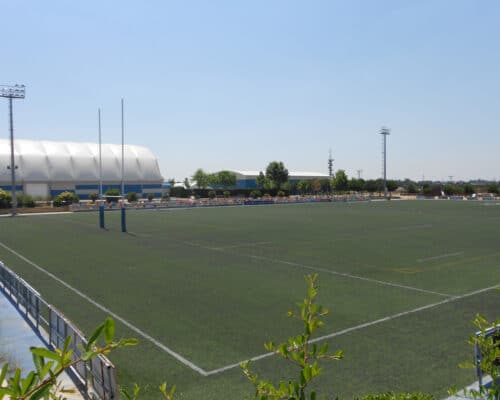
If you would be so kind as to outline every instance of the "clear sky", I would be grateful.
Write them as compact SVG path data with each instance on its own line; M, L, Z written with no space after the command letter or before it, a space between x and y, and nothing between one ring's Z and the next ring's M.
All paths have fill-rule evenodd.
M120 143L120 98L125 97L126 143L148 146L158 158L163 177L182 180L200 167L210 172L225 169L263 170L271 160L283 161L290 170L327 172L328 148L332 148L335 169L343 168L351 176L361 169L363 178L375 178L381 175L381 126L392 128L388 141L388 177L420 179L468 179L473 178L500 179L500 0L338 1L104 1L0 1L2 14L0 84L23 83L27 88L26 99L14 102L16 137L36 140L97 141L97 108L102 107L104 143ZM0 137L8 138L8 110L6 100L0 102Z

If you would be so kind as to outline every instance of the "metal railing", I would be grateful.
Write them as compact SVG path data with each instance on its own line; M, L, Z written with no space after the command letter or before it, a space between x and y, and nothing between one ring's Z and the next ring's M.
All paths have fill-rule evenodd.
M73 352L73 361L78 360L82 354L82 349L88 344L87 340L81 331L55 307L47 303L36 290L14 272L7 267L0 260L0 291L15 305L19 312L43 341L51 348L62 348L66 337L71 336L70 348ZM73 365L68 371L75 384L81 391L85 398L96 398L100 400L112 400L118 398L116 378L116 368L105 356L99 355L87 362L81 361Z

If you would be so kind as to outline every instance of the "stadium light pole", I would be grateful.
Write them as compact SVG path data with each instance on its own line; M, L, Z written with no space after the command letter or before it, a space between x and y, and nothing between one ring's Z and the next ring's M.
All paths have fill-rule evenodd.
M382 135L383 139L383 147L382 151L383 161L383 173L384 193L384 197L387 198L387 191L388 193L387 187L386 160L386 139L387 135L390 135L390 131L387 127L382 127L380 133Z
M9 98L9 112L10 132L11 164L7 168L11 170L11 184L12 202L11 215L14 216L17 214L17 206L16 183L15 171L18 167L15 165L14 148L14 138L13 115L13 99L25 99L25 85L17 85L12 86L8 85L0 85L0 97Z

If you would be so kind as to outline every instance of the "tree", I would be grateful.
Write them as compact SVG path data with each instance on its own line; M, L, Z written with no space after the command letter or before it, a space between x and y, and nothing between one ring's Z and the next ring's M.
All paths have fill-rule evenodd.
M391 192L395 191L399 186L398 182L393 180L388 180L386 181L387 189L390 193Z
M201 169L197 169L192 177L192 180L197 183L196 184L199 189L206 189L209 184L209 180L210 178L208 174L203 171L203 169L199 168Z
M189 179L186 177L183 182L183 184L185 188L185 189L189 191L191 187L191 185Z
M464 194L467 195L471 195L475 193L475 188L469 183L468 183L463 186Z
M488 193L490 193L498 195L500 193L499 188L496 184L490 184L487 189Z
M344 170L341 169L336 172L334 180L334 186L337 191L344 191L348 189L348 178Z
M321 189L321 184L319 180L317 179L313 179L311 182L311 188L313 193L318 193Z
M310 182L305 180L302 180L297 183L297 188L300 194L304 195L305 194L309 193L311 190Z
M218 184L224 187L227 187L236 186L237 182L237 179L235 174L229 171L222 170L224 171L221 171L216 174L217 176Z
M266 177L262 171L260 171L258 176L256 178L256 182L257 186L261 189L265 189L267 182L267 181Z
M418 192L418 187L412 182L410 182L407 187L406 189L408 194L417 194Z
M288 181L289 173L282 162L273 161L267 166L265 175L268 181L268 182L272 184L273 188L280 189L282 185Z
M360 179L352 178L351 179L348 184L348 186L349 190L357 192L359 192L363 191L365 185L365 181L363 179L359 178Z
M322 179L319 181L321 186L321 191L324 193L330 193L332 189L332 183L330 179L324 178L326 179Z
M379 189L377 181L375 180L369 179L371 180L367 180L364 185L364 190L365 190L370 193L374 193L375 192Z

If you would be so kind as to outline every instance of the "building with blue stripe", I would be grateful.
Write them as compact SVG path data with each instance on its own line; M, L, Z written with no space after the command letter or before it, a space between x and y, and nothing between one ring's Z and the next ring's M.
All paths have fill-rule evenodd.
M54 197L63 192L67 191L75 193L82 199L88 199L92 193L99 193L100 169L100 163L102 172L103 194L109 189L117 189L121 191L122 167L122 146L115 144L102 144L100 155L98 143L86 143L16 140L14 150L16 170L16 192L41 198ZM124 179L125 193L135 192L141 197L145 197L149 194L160 197L163 191L162 184L164 180L160 172L157 159L149 149L141 146L124 145ZM0 188L11 192L11 180L10 169L6 169L10 164L10 141L0 139Z

